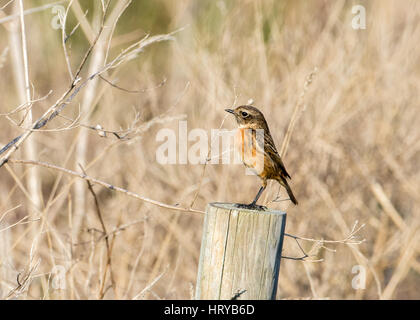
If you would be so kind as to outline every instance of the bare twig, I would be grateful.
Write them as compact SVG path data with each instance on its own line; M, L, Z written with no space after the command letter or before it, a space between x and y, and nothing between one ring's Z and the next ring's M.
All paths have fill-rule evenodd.
M19 206L15 206L15 207L10 209L3 213L0 217L0 223L1 223L3 219L4 219L7 214L21 207L21 205L17 205Z
M93 43L78 69L76 73L75 78L70 87L56 102L53 106L52 106L34 123L30 129L23 134L17 137L4 146L0 151L0 155L6 153L0 161L0 168L8 161L10 157L31 134L33 129L39 129L45 126L50 121L60 114L63 109L72 101L82 88L83 89L87 84L87 83L108 70L119 66L125 61L131 59L132 55L140 52L149 45L156 42L172 40L173 39L172 35L180 30L178 30L169 34L159 35L140 40L124 50L113 60L100 70L92 74L85 80L78 84L80 80L79 80L78 75L86 62L87 58L96 42Z
M365 227L365 224L363 224L358 227L357 228L358 222L357 220L356 220L350 233L347 237L341 240L334 240L314 239L302 237L297 236L286 233L284 235L295 239L313 242L332 243L353 244L360 244L366 241L365 239L359 240L355 240L355 236L361 229Z
M337 244L358 245L363 243L366 239L358 240L354 236L366 225L364 224L358 226L358 221L356 220L351 231L347 237L343 239L339 240L334 240L314 239L296 236L291 234L285 233L285 236L293 238L297 244L299 248L303 254L301 257L297 257L281 256L285 259L306 261L315 262L320 262L324 259L314 260L305 259L311 256L316 256L316 254L306 253L302 247L298 240L306 241L315 243L310 251L318 251L318 249L323 248L327 250L335 252L335 250L329 248L324 245L326 243L333 244Z
M193 198L192 202L191 202L189 207L192 208L199 195L204 177L205 175L207 165L211 160L210 156L211 152L211 151L210 147L204 165L203 163L203 168L202 173L200 178L198 187ZM238 96L236 93L236 89L234 87L235 91L235 96L231 107L232 107L237 104L236 103ZM228 116L227 113L222 120L220 126L219 125L219 130L221 129L224 123L224 122Z
M285 157L290 140L296 123L298 118L301 113L305 108L304 99L306 93L314 78L318 71L316 66L309 74L306 78L303 89L295 106L293 112L291 120L290 120L288 128L286 133L279 153L282 158ZM280 199L279 194L282 187L279 185L276 197L268 202L268 204L275 202L285 201L290 199ZM267 193L265 200L267 200L268 195Z
M97 215L101 225L104 236L105 241L107 250L107 263L103 275L100 288L99 295L99 299L103 299L104 295L104 289L107 272L109 267L110 271L110 277L113 289L115 290L115 282L112 271L111 252L111 248L109 242L108 234L102 215L98 199L96 194L93 189L91 182L89 180L85 180L88 186L88 189L92 195L94 199L95 206ZM80 164L79 165L84 174L86 175L86 172Z
M317 72L319 70L315 67L307 77L304 84L304 87L298 100L295 106L291 120L290 120L288 128L281 147L280 152L280 157L284 157L287 151L291 136L300 111L304 108L304 97Z
M163 272L159 275L148 285L136 295L132 298L132 300L136 300L144 296L145 293L151 290L151 289L162 277L167 271L169 267L168 265Z
M34 99L21 104L17 107L11 111L6 113L0 113L0 116L10 116L23 110L26 109L32 105L37 102L42 101L48 98L48 97L52 92L52 90L50 90L46 95L40 98Z
M35 250L37 243L39 240L39 236L36 236L32 244L29 256L29 261L27 265L22 272L18 273L16 278L17 286L9 292L6 299L10 299L14 297L18 297L26 291L27 291L31 282L34 277L33 273L36 271L42 259L37 259L35 262ZM24 275L21 277L22 273Z
M156 89L162 87L166 82L167 81L166 78L162 80L159 84L153 87L149 88L142 89L138 90L131 90L123 88L119 86L107 79L100 75L99 77L113 87L128 93L134 93L138 94L139 93L144 93L150 90Z
M39 161L25 160L10 159L9 162L12 163L28 165L34 165L43 167L55 170L60 171L67 174L101 185L113 191L120 192L129 196L148 203L161 207L172 210L184 212L190 212L204 214L204 212L202 211L190 208L185 208L177 206L169 205L162 202L145 197L138 194L116 186L81 173L64 168L51 164Z
M25 216L16 222L3 228L4 229L0 229L0 232L2 232L13 227L18 225L25 224L36 221L40 220L38 219L33 219L29 220L29 216ZM3 213L0 217L0 224L7 214L21 207L21 205L19 205L15 207L10 209Z
M73 81L74 77L72 72L70 60L67 49L66 44L67 39L71 36L76 29L79 24L76 25L69 37L66 34L66 23L69 10L73 2L73 0L71 0L68 5L65 12L64 17L59 17L60 19L62 31L62 45L66 63L68 71L70 78L71 81Z
M20 19L21 31L21 37L22 53L23 61L24 75L24 79L26 99L25 103L29 103L26 116L24 122L25 127L30 125L32 121L32 113L30 101L32 100L31 97L30 87L29 74L28 58L27 47L25 27L23 4L23 0L19 0ZM32 147L30 149L29 155L34 156L35 152L34 148L32 143Z
M108 40L107 49L106 47L104 60L104 64L105 66L108 60L108 57L110 49L111 41L112 41L116 26L121 16L132 2L132 0L128 0L123 6L120 11L116 18L114 19L110 34ZM104 5L102 1L103 7L104 9Z
M108 238L112 235L116 235L134 225L145 222L146 218L134 221L130 223L124 224L114 228L113 230L106 234L102 230L95 228L92 227L87 229L88 234L89 233L93 233L95 232L100 234L100 236L95 239L93 239L85 241L76 242L72 242L72 245L77 246L81 246L89 244L96 243L101 241L105 238L107 237ZM111 242L110 247L112 250L112 244ZM115 237L112 238L115 239Z
M28 220L28 218L30 217L26 216L24 217L18 221L2 229L0 229L0 232L2 232L13 227L18 225L25 224L35 221L39 221L41 219Z

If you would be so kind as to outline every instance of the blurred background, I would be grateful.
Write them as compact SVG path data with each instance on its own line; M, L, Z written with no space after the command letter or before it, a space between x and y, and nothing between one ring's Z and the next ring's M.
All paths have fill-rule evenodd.
M252 101L266 116L272 134L279 150L292 120L294 124L284 162L292 177L291 186L299 202L298 206L289 205L290 201L271 202L278 194L278 185L272 182L262 198L270 207L287 211L286 233L307 238L339 241L335 243L300 241L304 250L312 254L307 261L281 260L278 299L420 299L420 293L420 126L419 97L420 79L420 3L414 0L401 3L395 1L171 0L110 1L104 29L80 74L82 80L99 70L125 48L144 37L174 32L172 40L152 43L130 60L92 80L83 88L61 114L24 143L10 158L42 161L80 172L80 165L91 176L167 204L204 210L208 202L251 202L260 185L258 178L246 175L242 165L221 165L161 164L156 161L156 150L163 143L156 140L157 132L164 128L178 130L178 120L187 120L188 130L199 129L235 128L234 120L226 116L224 109ZM0 169L0 298L7 299L190 299L193 295L197 271L203 220L203 214L167 210L93 184L96 200L85 181L55 170L10 162ZM21 133L31 123L29 115L36 120L67 91L71 84L69 69L74 74L100 29L105 1L73 0L60 2L23 0L28 64L25 68L19 0L0 0L0 148ZM353 29L352 20L358 15L351 10L356 4L366 8L366 29ZM301 257L302 253L294 240L286 236L283 251L286 256ZM355 236L362 244L349 244L345 241L356 222L364 226ZM99 125L103 129L116 132L129 129L129 140L118 139L114 134L88 129ZM65 43L60 24L68 7ZM36 99L30 110L23 103ZM288 195L281 189L279 197L285 199ZM104 223L98 217L98 207Z

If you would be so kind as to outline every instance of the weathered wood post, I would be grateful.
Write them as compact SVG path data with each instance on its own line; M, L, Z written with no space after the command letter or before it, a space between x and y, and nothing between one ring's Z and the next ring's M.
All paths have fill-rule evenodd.
M196 299L202 299L216 300L231 299L238 293L244 292L237 299L267 300L276 298L276 293L286 218L286 213L272 210L261 211L238 208L232 203L212 203L207 206L204 224L197 281L196 288Z

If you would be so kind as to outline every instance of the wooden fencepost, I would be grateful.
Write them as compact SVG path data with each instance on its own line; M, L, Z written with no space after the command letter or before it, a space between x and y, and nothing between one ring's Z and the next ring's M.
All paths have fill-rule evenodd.
M195 298L201 300L206 299L213 300L238 299L263 300L276 299L277 286L286 219L286 212L271 210L262 211L258 210L240 209L230 203L212 203L207 206L204 222L196 289Z

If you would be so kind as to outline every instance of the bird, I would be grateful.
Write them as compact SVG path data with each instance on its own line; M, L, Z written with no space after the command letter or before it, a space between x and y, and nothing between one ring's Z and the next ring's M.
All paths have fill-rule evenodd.
M225 109L225 111L234 115L239 128L235 136L235 147L239 152L243 164L261 179L262 185L254 199L250 204L238 206L245 208L266 210L266 207L256 205L257 202L267 185L267 180L276 180L279 184L285 188L291 201L295 205L299 204L287 180L292 178L287 171L283 162L277 150L266 120L262 112L256 107L249 105L242 105L232 109Z

